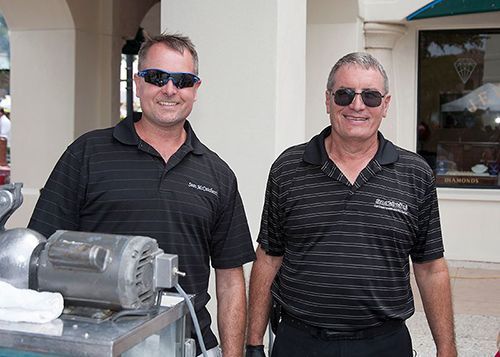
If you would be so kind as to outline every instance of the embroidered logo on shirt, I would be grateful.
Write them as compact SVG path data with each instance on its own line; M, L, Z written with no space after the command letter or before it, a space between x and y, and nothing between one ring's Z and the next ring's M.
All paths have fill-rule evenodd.
M408 205L404 203L388 200L376 199L373 207L389 210L398 212L407 215L408 213Z
M216 191L212 188L201 185L195 184L191 182L189 182L188 185L188 187L213 194L216 196L218 196L218 192Z

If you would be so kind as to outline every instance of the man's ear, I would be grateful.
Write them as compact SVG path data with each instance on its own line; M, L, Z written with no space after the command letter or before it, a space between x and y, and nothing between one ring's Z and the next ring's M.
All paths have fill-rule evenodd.
M133 78L135 85L136 88L135 95L138 99L139 98L141 97L142 89L143 82L142 82L140 77L136 74L135 73Z
M383 104L381 105L385 106L383 108L382 117L384 117L385 118L387 114L389 106L389 104L392 98L391 95L387 94L383 99Z
M330 114L331 100L332 98L331 91L327 90L325 92L325 100L326 110L327 114Z
M201 86L202 80L200 79L199 81L195 83L193 87L194 89L194 101L196 101L198 97L197 92L200 86Z

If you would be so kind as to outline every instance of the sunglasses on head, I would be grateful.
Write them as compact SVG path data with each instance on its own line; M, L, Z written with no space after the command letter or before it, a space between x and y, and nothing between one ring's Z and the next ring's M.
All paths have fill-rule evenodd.
M156 69L145 69L138 72L138 76L143 77L146 83L152 84L159 87L163 87L167 84L169 80L172 80L173 84L179 89L191 87L201 79L194 74L186 72L167 72L162 70Z
M348 88L342 88L332 93L334 98L335 103L340 106L346 106L350 105L353 101L356 95L360 95L365 105L369 107L376 107L380 106L385 95L383 95L379 92L375 90L364 90L360 92L355 92L355 90Z

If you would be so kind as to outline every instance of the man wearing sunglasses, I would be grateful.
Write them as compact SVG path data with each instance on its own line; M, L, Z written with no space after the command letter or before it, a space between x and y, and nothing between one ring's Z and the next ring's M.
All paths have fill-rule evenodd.
M178 35L161 35L144 42L139 52L139 72L135 75L136 93L140 100L142 111L141 118L126 118L114 127L87 133L70 145L59 161L43 189L28 227L48 236L59 229L148 236L156 239L164 252L179 255L179 270L186 273L186 277L179 277L180 286L189 294L195 295L194 303L208 357L220 356L218 342L210 327L211 321L206 305L210 299L208 292L210 265L215 268L219 334L224 357L241 357L243 350L246 315L245 285L242 265L256 259L244 210L234 174L225 162L200 142L187 119L191 112L201 83L198 73L198 56L191 41L186 37ZM197 351L200 355L202 350L197 340ZM195 329L191 328L192 336L196 341Z
M416 154L395 146L379 132L380 123L386 115L391 100L386 72L374 57L366 53L351 53L340 59L331 70L326 88L326 110L330 118L330 125L307 143L288 148L276 161L271 169L267 186L256 260L253 265L250 283L249 324L247 334L247 357L264 356L263 337L270 316L276 336L272 351L272 357L316 356L321 357L413 357L411 340L404 321L415 312L410 282L410 258L439 357L456 357L449 276L444 258L437 199L432 169Z

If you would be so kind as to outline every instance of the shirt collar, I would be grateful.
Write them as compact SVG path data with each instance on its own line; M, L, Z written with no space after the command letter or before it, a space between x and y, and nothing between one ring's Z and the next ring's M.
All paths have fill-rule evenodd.
M140 139L135 129L134 123L140 120L141 116L135 116L133 117L127 117L119 122L115 127L113 131L113 135L115 139L124 144L129 145L139 145ZM186 120L184 124L184 129L186 132L186 140L184 144L190 151L192 150L194 154L198 154L200 155L207 152L207 148L203 145L197 137L188 120Z
M303 157L304 161L311 164L322 166L328 158L324 143L325 139L331 132L331 126L328 126L315 136L307 143ZM381 165L388 165L397 161L399 156L394 144L383 136L381 132L377 133L379 144L375 158Z

